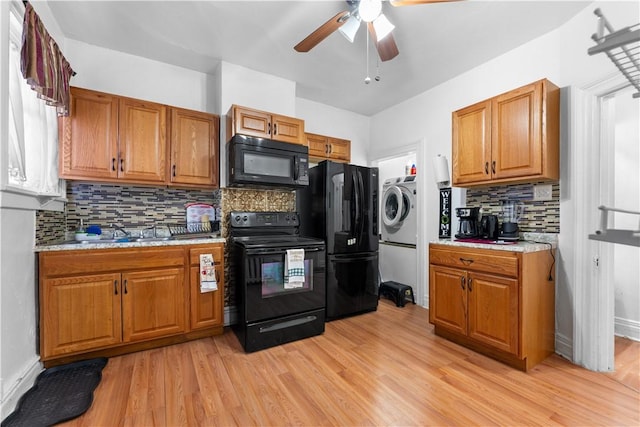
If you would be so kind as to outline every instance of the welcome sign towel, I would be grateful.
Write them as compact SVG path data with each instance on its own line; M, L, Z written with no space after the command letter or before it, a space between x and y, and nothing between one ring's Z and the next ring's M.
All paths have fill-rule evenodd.
M305 277L304 254L304 249L290 249L286 251L285 264L285 283L284 285L285 289L289 289L300 288L304 286Z

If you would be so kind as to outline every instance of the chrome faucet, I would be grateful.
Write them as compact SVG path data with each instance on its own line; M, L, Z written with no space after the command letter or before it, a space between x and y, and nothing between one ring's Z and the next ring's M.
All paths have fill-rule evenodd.
M155 238L157 237L157 232L156 227L154 224L153 226L145 228L144 230L140 231L140 237L143 238L145 237L144 232L144 231L151 230L152 232L152 237Z
M129 237L131 236L130 232L128 232L123 228L114 223L112 223L111 226L111 228L113 228L117 231L114 231L114 239L116 236L116 232L119 231L123 233L125 235L123 236Z

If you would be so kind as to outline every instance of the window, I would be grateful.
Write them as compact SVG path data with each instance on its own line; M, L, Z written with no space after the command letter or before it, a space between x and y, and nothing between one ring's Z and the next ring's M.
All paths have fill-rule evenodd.
M55 197L64 195L64 184L58 179L57 158L58 130L56 108L47 105L45 101L38 98L37 93L33 91L23 78L20 69L20 52L22 33L22 13L18 11L19 6L13 1L9 16L9 77L8 166L6 184L7 189L17 189L39 196L50 196Z

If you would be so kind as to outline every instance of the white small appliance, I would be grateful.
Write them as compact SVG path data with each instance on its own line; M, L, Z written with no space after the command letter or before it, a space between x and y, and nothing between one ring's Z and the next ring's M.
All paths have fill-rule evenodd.
M382 240L387 242L411 245L416 245L417 241L417 175L404 176L386 179L383 185L382 200L381 204L382 212Z

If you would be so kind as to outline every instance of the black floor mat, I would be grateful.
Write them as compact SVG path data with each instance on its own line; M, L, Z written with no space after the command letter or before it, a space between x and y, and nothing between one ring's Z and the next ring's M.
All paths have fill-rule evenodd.
M1 427L24 427L49 426L78 417L90 408L93 400L93 392L101 380L102 370L107 363L107 358L97 358L50 368L39 374L33 387L22 396L15 411L2 421Z

